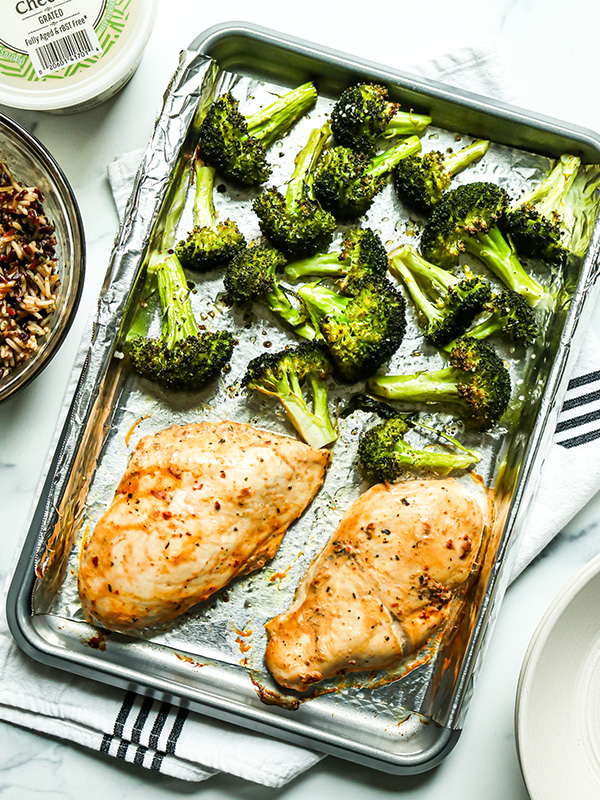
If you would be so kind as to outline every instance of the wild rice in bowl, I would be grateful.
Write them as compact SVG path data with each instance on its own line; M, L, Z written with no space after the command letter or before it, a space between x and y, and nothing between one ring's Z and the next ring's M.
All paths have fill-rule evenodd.
M16 181L5 164L0 161L0 378L34 354L39 348L41 339L47 334L51 315L55 308L60 280L56 264L54 227L43 214L41 190L36 187L23 187Z

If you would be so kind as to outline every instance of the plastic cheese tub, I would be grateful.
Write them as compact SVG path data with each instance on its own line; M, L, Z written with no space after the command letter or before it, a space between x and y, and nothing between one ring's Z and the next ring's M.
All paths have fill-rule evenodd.
M113 97L130 79L138 66L155 21L158 0L4 0L0 30L0 103L10 107L67 113L89 109Z

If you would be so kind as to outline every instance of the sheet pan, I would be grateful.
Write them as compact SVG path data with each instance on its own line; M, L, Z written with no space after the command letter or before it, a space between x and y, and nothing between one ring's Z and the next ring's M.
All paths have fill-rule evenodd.
M221 413L262 424L273 409L246 398L223 383L217 392L177 404L149 391L121 367L122 342L141 284L140 270L147 248L155 246L174 194L178 174L189 167L202 115L211 99L230 87L248 102L260 102L262 82L289 87L313 78L324 98L337 96L343 87L358 79L385 82L402 105L434 115L430 146L447 144L454 135L492 138L498 181L533 180L544 172L549 157L572 151L592 163L600 162L600 142L594 134L478 97L245 24L232 24L205 31L183 55L139 172L102 292L92 347L9 593L7 612L12 632L23 649L38 660L100 680L184 702L205 713L399 774L429 769L449 752L458 737L489 633L510 573L511 547L523 527L557 415L569 365L591 309L597 281L598 226L584 262L571 261L564 282L566 302L548 311L545 338L526 370L515 376L531 391L515 395L509 436L488 436L481 470L497 494L498 520L490 535L478 583L438 654L439 664L449 660L450 668L437 669L428 663L400 680L382 685L379 676L349 677L342 690L301 703L277 690L261 665L261 614L244 606L243 595L255 591L264 604L284 608L308 562L327 539L342 510L364 487L353 468L351 456L335 471L322 502L289 535L270 568L236 586L192 618L135 638L118 634L102 637L82 619L73 590L78 538L86 525L91 525L123 472L128 452L123 435L145 411L153 416L140 424L137 437L173 422L194 421ZM230 325L230 317L218 303L218 283L199 287L194 307L216 327ZM380 200L372 215L386 242L406 240L411 228L398 229L389 197ZM247 359L277 335L267 317L263 332L251 329L238 351ZM369 420L355 417L341 427L340 447L351 450L361 426ZM326 98L306 122L298 140L328 112ZM292 137L282 144L281 179L294 153ZM244 655L235 639L252 628L251 655ZM285 420L275 414L272 429L287 433ZM241 220L252 233L250 217Z

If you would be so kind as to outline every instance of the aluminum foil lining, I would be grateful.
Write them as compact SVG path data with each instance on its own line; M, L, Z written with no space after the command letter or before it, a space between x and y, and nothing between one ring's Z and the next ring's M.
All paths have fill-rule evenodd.
M250 316L228 308L222 300L222 278L217 271L201 276L189 275L195 286L192 298L195 314L210 329L229 329L239 340L228 372L201 394L175 396L163 392L120 368L120 331L140 266L149 245L158 241L173 183L171 176L190 166L199 119L211 99L231 88L245 114L257 110L287 89L220 70L215 63L193 52L184 53L135 184L100 301L95 333L57 468L38 549L34 613L48 613L78 621L84 619L77 592L77 570L82 534L92 529L110 502L138 439L173 424L225 419L246 422L283 434L295 435L280 405L268 398L247 395L239 386L249 359L295 342L294 337L261 305ZM289 606L302 575L333 533L344 511L367 487L356 465L356 447L360 432L374 421L371 415L359 412L338 421L340 438L332 447L333 463L321 492L301 519L289 529L275 558L262 571L242 578L170 624L130 635L244 671L264 690L286 697L264 668L265 622ZM408 711L426 713L442 725L450 719L455 685L445 686L439 678L443 660L465 641L451 642L439 635L429 643L429 660L400 677L411 664L401 664L395 672L351 675L324 683L318 690L338 689L310 701L333 708L354 707L367 716L376 714L380 724L402 726L405 735L415 723ZM443 427L483 454L477 469L488 487L494 487L511 441L510 425L521 416L524 403L540 397L544 387L535 367L544 350L534 350L524 373L514 347L498 342L500 353L509 359L514 388L506 425L486 434L468 433L445 413L425 414L423 420ZM548 158L492 143L485 158L456 178L456 183L490 179L517 197L542 178L551 164ZM389 184L360 223L377 229L388 250L403 243L417 244L422 220L400 205ZM320 97L315 108L269 151L273 172L270 183L282 188L292 172L294 159L312 129L326 122L333 101ZM440 354L425 343L409 304L409 324L404 342L387 367L390 373L442 366ZM250 203L257 194L221 183L214 202L220 219L234 218L249 241L261 235ZM93 435L101 455L77 483L60 466L75 463L84 428L90 430L90 414L112 370L115 375L112 408L96 409ZM471 141L445 130L430 127L422 137L423 151L459 149ZM351 395L364 387L330 384L333 411L342 409ZM192 227L192 189L178 227L178 239ZM559 280L540 265L530 264L532 271L545 283ZM432 444L430 439L414 434L411 441L419 445ZM456 601L456 616L464 615L466 600ZM543 327L550 309L538 310ZM341 226L332 247L341 241L344 230ZM475 582L470 594L482 590Z

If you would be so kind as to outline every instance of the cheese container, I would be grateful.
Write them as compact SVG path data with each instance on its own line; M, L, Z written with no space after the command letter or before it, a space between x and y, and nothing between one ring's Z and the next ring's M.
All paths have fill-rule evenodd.
M15 108L66 113L88 110L113 97L131 78L138 66L155 21L158 0L5 0L0 31L0 104Z

